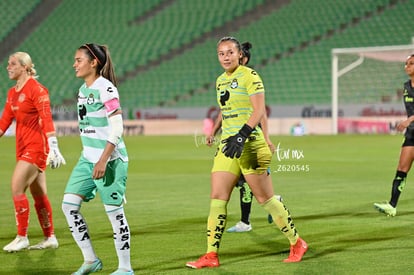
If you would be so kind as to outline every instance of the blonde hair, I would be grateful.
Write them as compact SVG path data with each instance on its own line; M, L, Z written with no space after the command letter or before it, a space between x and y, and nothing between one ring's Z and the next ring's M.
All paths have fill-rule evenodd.
M10 55L16 58L22 66L26 66L27 67L26 72L27 70L28 75L34 78L38 78L38 76L35 68L34 68L35 66L29 54L25 52L15 52L14 54Z

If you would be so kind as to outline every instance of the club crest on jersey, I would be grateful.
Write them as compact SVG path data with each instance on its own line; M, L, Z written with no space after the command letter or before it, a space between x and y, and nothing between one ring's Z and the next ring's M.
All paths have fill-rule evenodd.
M237 79L233 79L230 85L231 88L234 89L238 87L238 83Z
M90 105L94 103L94 101L95 103L94 96L91 92L91 95L90 93L87 99L87 104Z
M18 102L23 102L25 99L25 94L23 93L21 94L20 94L18 98Z

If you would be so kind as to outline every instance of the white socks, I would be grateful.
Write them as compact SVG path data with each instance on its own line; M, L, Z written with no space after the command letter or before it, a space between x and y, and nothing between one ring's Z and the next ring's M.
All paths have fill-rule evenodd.
M119 264L118 268L121 269L132 270L130 260L130 230L124 212L123 206L117 206L105 205L105 210L111 223L113 230L114 242L117 255L119 260Z
M95 261L97 257L92 245L90 238L87 224L83 216L79 211L82 203L82 198L73 194L65 194L63 198L62 208L73 237L82 252L85 262L90 262ZM104 205L108 217L113 229L114 242L116 251L119 261L118 269L132 270L130 260L130 230L124 212L123 206L118 206Z
M79 210L81 206L82 202L82 198L76 195L72 194L65 194L63 198L62 207L63 212L66 218L70 230L75 241L81 250L84 258L84 262L91 262L96 261L97 257L93 248L90 238L87 224Z

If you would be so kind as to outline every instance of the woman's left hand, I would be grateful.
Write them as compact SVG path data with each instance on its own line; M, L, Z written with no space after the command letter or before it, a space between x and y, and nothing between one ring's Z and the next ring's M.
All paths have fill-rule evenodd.
M93 171L92 178L95 179L99 179L104 177L106 169L106 162L102 161L98 161L95 165Z

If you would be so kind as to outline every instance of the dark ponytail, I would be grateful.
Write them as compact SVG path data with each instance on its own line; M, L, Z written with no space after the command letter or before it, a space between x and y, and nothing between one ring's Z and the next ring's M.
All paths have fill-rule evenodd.
M245 42L241 44L241 49L243 54L244 55L242 56L247 58L247 60L245 64L246 65L249 63L251 55L250 50L252 48L252 44L249 42Z
M90 60L96 59L98 64L96 73L104 77L110 81L117 87L117 80L115 75L114 68L107 45L100 45L92 43L87 43L78 48L83 49L90 58Z

